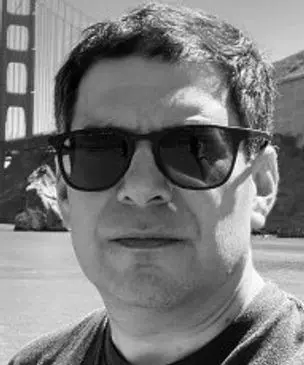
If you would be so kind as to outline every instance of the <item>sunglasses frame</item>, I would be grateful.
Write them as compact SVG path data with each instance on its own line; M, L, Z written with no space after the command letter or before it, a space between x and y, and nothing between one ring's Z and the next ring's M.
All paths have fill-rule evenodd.
M81 129L67 132L57 135L51 135L48 139L49 145L53 147L58 157L59 168L66 183L72 188L80 191L95 192L108 190L119 182L125 174L130 166L133 157L136 149L138 141L146 140L150 142L152 147L152 151L156 165L165 177L176 186L189 190L208 190L216 188L226 183L230 177L234 168L240 143L247 138L260 138L264 140L259 149L260 153L271 142L272 138L271 134L265 131L248 128L229 126L222 126L210 124L204 125L191 125L167 127L161 130L153 131L146 134L134 132L128 129L117 127L102 127ZM189 131L194 134L196 130L201 131L208 128L214 128L222 130L229 131L233 144L233 158L230 169L226 177L217 184L211 186L201 187L187 187L179 184L167 173L167 169L161 160L159 150L160 141L168 134L181 131L185 133ZM128 156L126 159L125 167L115 181L107 186L97 189L93 189L80 187L71 182L69 177L66 173L63 160L64 144L68 138L72 136L93 134L94 135L103 135L107 134L111 135L114 131L116 134L121 135L128 145Z

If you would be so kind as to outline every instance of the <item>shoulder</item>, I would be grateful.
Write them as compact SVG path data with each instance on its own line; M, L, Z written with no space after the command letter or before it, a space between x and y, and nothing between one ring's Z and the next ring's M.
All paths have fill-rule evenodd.
M281 332L282 338L287 338L292 339L293 343L299 345L299 347L304 346L304 302L300 299L294 295L283 290L279 288L275 285L272 285L270 292L271 296L267 299L271 300L271 304L269 306L266 310L266 313L269 314L269 319L272 327L276 330ZM261 324L266 325L267 320L265 317Z
M304 301L303 301L291 294L287 294L290 304L290 308L286 316L289 320L290 325L291 327L291 331L286 330L287 325L284 329L284 334L289 333L289 335L292 339L293 350L293 354L292 358L288 364L297 365L304 365Z
M250 349L251 355L255 350L257 358L262 362L269 364L300 365L304 365L304 360L303 356L304 350L304 305L303 301L291 294L279 288L275 284L271 283L265 287L260 296L255 302L254 308L251 317L253 325L244 340L245 347Z
M45 335L28 344L28 345L15 355L8 365L15 365L54 364L62 365L63 364L80 364L90 344L97 333L98 329L106 323L107 319L106 312L103 310L96 310L88 315L77 323L74 323L64 327L57 331Z

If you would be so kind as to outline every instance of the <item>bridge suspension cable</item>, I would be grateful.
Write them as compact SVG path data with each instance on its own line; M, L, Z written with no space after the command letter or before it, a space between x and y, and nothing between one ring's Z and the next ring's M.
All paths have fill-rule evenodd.
M61 0L38 0L36 4L36 51L35 74L35 96L34 119L34 134L48 133L54 129L53 107L52 103L53 85L54 76L59 66L73 45L78 41L81 31L95 20L86 15L81 11Z

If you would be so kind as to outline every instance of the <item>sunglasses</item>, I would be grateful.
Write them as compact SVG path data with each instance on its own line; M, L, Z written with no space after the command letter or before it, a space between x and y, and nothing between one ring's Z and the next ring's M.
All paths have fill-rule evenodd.
M229 178L233 170L235 163L240 143L245 140L256 139L259 147L259 151L263 150L272 138L267 132L246 128L220 126L214 125L189 125L183 126L171 127L145 134L136 133L126 129L113 127L109 128L94 128L77 130L49 137L49 143L55 150L58 157L59 168L64 179L69 186L75 189L83 191L102 191L111 188L121 180L130 166L138 141L145 140L150 142L155 162L158 168L167 179L175 185L181 188L193 190L203 190L212 189L224 184Z

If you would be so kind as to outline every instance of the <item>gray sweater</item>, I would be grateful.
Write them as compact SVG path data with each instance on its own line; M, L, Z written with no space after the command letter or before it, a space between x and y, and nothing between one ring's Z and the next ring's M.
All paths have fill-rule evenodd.
M199 350L174 364L175 365L192 365L196 364L221 365L304 365L304 304L292 295L286 293L271 283L267 283L245 311L227 328L217 337ZM69 326L56 332L42 337L31 343L23 349L10 361L8 365L64 365L68 364L77 365L128 365L127 361L112 343L107 318L106 312L98 310L87 316L77 324Z

